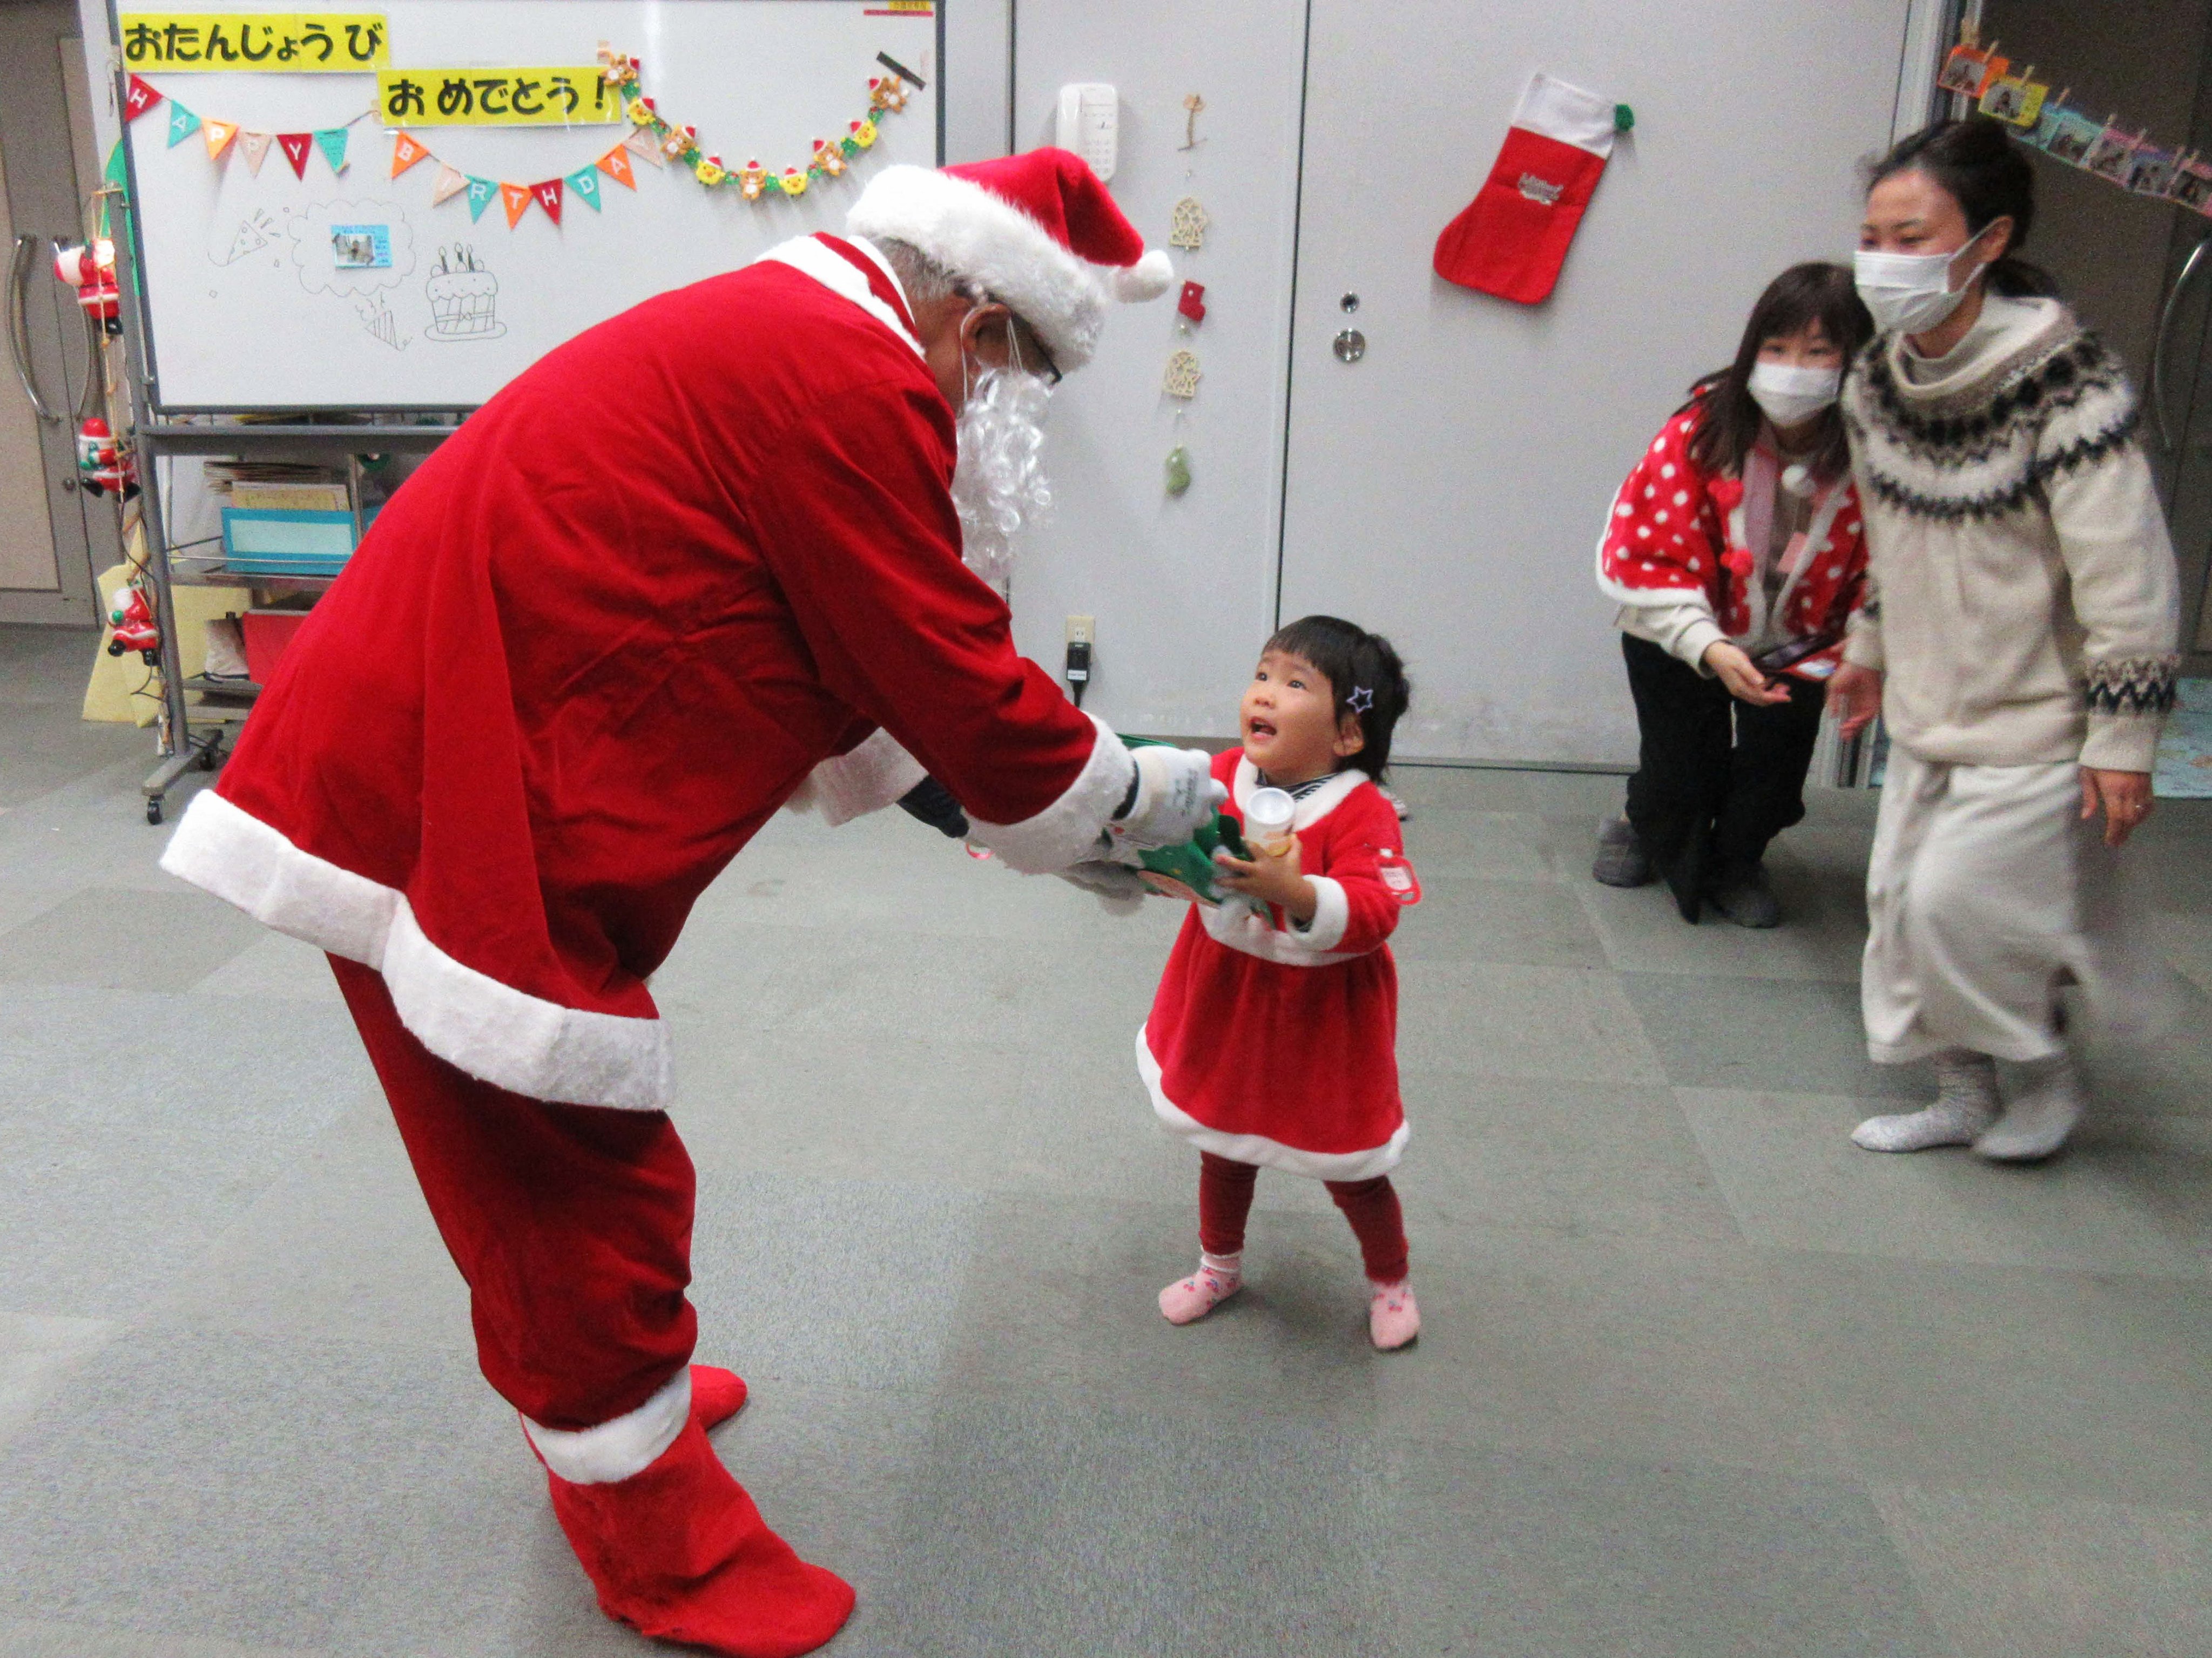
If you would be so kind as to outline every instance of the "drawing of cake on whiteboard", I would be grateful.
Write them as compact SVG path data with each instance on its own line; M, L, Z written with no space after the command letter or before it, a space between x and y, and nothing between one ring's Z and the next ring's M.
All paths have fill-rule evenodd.
M507 331L496 316L498 279L479 264L471 248L458 244L450 248L441 248L426 288L434 318L425 337L435 340L484 340L500 337Z

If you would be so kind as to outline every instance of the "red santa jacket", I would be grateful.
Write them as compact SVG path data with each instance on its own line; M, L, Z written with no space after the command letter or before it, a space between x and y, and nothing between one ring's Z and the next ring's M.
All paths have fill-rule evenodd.
M1617 493L1596 551L1600 589L1626 608L1656 607L1702 599L1717 634L1740 643L1767 630L1766 597L1756 577L1759 556L1752 544L1758 502L1744 476L1701 467L1690 455L1691 441L1706 414L1702 399L1667 422ZM1867 557L1863 519L1849 474L1815 493L1804 556L1777 595L1783 635L1792 639L1843 635L1845 619L1863 598ZM1750 481L1772 489L1773 458L1768 453L1753 458L1767 477Z
M1362 1180L1395 1168L1409 1135L1400 1096L1395 1047L1397 989L1394 959L1387 944L1404 902L1382 878L1384 859L1403 856L1396 812L1363 773L1347 770L1299 802L1294 821L1303 870L1317 888L1317 914L1306 929L1288 926L1279 911L1261 918L1239 907L1190 908L1136 1047L1137 1063L1163 1125L1208 1152L1326 1180ZM1239 821L1259 779L1252 763L1234 749L1216 757L1214 775L1231 786L1229 812Z
M696 896L818 762L884 728L963 801L980 839L1018 868L1056 868L1085 855L1133 776L1126 750L1012 649L1006 605L961 562L959 521L947 489L955 459L954 420L923 361L893 275L866 246L808 237L745 269L650 301L556 349L501 392L404 485L295 638L215 788L193 801L163 865L288 933L382 971L405 1023L434 1054L494 1084L543 1100L658 1109L671 1092L666 1043L645 979L667 955Z

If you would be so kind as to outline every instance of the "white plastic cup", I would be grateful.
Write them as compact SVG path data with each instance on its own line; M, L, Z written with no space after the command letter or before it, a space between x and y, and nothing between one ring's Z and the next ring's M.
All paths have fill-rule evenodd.
M1244 809L1244 829L1248 843L1262 854L1276 858L1287 853L1293 841L1292 828L1297 803L1288 793L1274 787L1263 787L1253 793Z

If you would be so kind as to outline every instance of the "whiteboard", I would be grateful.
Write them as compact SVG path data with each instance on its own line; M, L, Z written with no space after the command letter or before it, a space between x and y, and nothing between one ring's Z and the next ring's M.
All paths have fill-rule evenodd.
M432 203L441 162L477 177L527 185L587 167L631 131L627 124L571 127L410 126L436 158L392 177L392 133L372 112L353 125L343 173L312 153L302 179L272 144L256 175L235 143L216 162L197 133L172 146L166 101L127 127L154 404L165 411L459 409L477 406L548 349L653 295L738 267L791 235L837 228L866 180L890 163L939 164L942 3L927 10L875 0L372 0L343 9L386 15L392 69L592 65L600 40L643 59L642 91L727 165L805 167L814 140L842 135L868 107L867 83L884 52L926 82L839 179L817 180L800 198L747 201L733 188L704 189L679 162L659 167L634 155L635 191L603 176L599 210L570 196L558 225L533 204L511 229L496 199L472 222L465 193ZM273 133L331 129L376 106L374 76L148 72L145 79L196 114ZM349 257L389 258L389 264L340 265L332 228L383 228L384 238L348 236ZM226 12L337 10L262 0L224 0Z

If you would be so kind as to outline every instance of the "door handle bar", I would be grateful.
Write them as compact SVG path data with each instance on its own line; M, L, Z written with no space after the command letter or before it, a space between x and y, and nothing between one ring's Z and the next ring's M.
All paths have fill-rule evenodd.
M2180 298L2212 244L2211 235L2195 245L2170 288L2161 312L2151 361L2151 393L2156 427L2162 447L2170 453L2175 446L2168 418L2166 369L2166 346Z
M21 386L39 419L51 424L62 424L64 417L47 407L36 385L29 361L29 341L25 278L36 253L40 240L36 235L19 234L15 239L9 276L8 327L11 357Z

